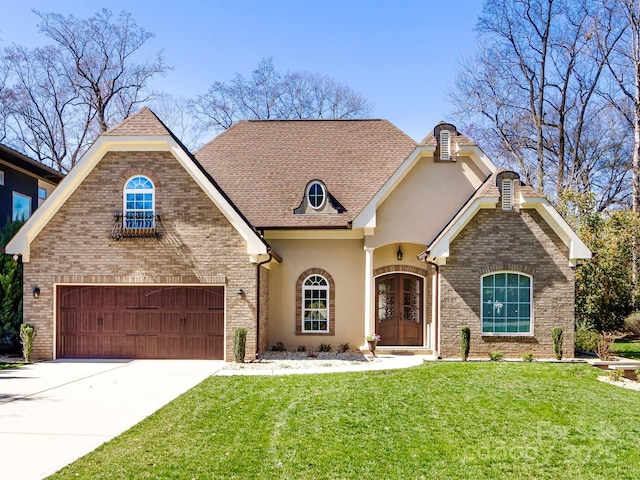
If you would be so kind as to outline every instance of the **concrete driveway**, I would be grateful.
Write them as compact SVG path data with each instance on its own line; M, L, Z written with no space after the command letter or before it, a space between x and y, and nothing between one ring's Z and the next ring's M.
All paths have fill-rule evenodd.
M0 371L0 444L3 450L0 465L2 477L27 480L40 479L53 473L131 427L223 367L223 361L155 360L108 361L104 360L56 360Z

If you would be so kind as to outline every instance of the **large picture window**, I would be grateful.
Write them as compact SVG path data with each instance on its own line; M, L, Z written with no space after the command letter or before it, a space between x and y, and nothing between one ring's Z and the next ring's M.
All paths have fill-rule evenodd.
M142 176L137 176L132 178L125 184L124 195L124 218L123 227L128 229L155 228L155 188L153 183L149 178Z
M482 284L481 290L482 316L481 321L483 334L514 335L532 333L532 276L513 272L498 272L483 276L481 280Z
M330 320L329 315L329 285L327 279L320 275L315 274L308 277L303 284L302 331L312 333L328 333Z

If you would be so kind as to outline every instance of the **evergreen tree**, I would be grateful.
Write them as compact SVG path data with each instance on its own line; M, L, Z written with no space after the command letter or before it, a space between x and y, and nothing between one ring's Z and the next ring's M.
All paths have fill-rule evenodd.
M16 348L20 348L20 340L19 336L20 326L22 322L22 309L23 305L22 296L23 289L22 284L22 264L14 260L12 255L2 254L0 256L0 344L8 344ZM0 232L0 247L4 247L22 225L25 222L17 221L7 221L6 225Z

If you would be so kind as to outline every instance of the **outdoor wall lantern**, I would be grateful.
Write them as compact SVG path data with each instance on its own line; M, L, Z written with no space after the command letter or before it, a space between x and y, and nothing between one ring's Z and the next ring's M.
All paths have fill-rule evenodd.
M40 288L37 286L36 285L33 289L33 295L35 299L39 298L40 294Z
M401 261L403 257L403 253L401 247L401 245L398 246L397 255L397 260L400 261Z
M244 292L242 288L239 288L237 292L237 295L238 299L242 299L244 295Z

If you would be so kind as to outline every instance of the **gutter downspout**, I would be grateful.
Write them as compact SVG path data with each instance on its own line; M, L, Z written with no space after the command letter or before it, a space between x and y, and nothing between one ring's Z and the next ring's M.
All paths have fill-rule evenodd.
M257 296L256 307L256 347L255 356L257 360L259 353L260 327L260 306L261 302L260 291L260 270L261 266L272 261L272 250L269 246L267 249L268 258L261 262L257 263L256 282L257 280L256 291Z

